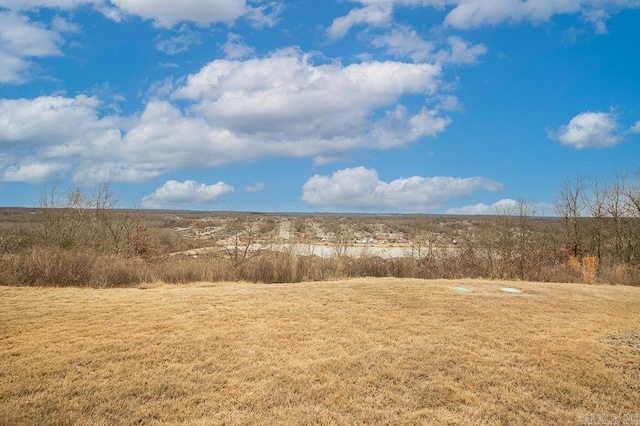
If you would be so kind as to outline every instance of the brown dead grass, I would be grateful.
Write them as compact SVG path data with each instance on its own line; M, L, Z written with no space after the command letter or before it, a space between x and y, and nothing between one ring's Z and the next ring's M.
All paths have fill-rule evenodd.
M640 288L565 284L514 283L460 280L360 279L342 282L275 285L231 283L181 286L151 285L136 289L18 288L0 287L0 424L517 424L575 424L581 414L632 414L640 412ZM500 287L522 288L520 295L500 293ZM451 288L463 285L474 292L460 295Z

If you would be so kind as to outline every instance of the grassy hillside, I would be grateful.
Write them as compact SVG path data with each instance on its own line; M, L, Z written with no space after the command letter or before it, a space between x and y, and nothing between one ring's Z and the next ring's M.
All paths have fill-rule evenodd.
M359 279L350 281L273 285L233 283L115 289L41 288L0 287L0 424L371 424L451 423L468 424L575 424L585 414L625 415L640 413L640 288L567 284L383 279ZM500 287L518 287L523 294L502 294ZM459 285L472 291L464 295L452 289Z

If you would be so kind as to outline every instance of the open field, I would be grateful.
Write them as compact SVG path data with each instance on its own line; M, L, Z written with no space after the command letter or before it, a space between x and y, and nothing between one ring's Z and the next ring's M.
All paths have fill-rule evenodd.
M106 289L0 287L0 424L501 424L575 424L586 415L619 415L621 420L640 413L640 288L631 287L469 280L426 280L379 278L363 278L349 281L270 285L239 283L195 284L183 286L149 285L142 288ZM500 293L502 286L523 289L523 294ZM473 292L461 295L452 288L462 285Z

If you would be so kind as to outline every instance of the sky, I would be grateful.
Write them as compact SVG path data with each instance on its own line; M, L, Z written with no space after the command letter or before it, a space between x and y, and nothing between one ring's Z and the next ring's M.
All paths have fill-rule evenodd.
M121 207L272 212L487 214L526 198L542 214L553 214L553 202L565 181L581 176L601 180L640 169L640 0L180 0L0 0L0 206L35 206L45 186L62 192L81 186L89 192L99 183L110 183Z

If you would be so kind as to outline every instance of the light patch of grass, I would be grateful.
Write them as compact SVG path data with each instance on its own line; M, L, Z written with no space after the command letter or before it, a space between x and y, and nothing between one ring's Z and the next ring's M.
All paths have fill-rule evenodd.
M22 288L0 287L0 424L400 424L575 424L580 414L625 414L640 413L640 288L545 283L385 279L274 285L235 283L176 286L161 283L133 289ZM509 286L523 290L523 294L503 294L498 289ZM464 285L472 293L460 294L452 288Z

